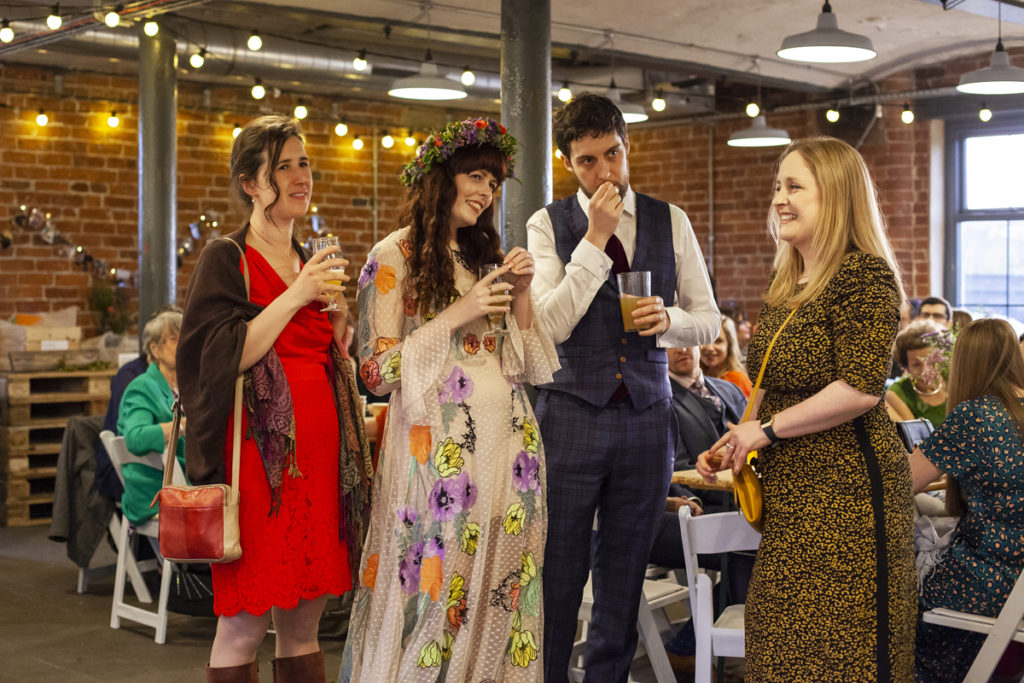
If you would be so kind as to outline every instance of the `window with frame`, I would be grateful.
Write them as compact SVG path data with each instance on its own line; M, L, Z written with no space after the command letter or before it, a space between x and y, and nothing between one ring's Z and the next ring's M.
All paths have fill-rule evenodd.
M948 168L947 172L946 297L956 305L967 309L974 315L996 315L1016 320L1024 330L1024 115L1006 116L1001 123L960 122L951 124L947 129Z

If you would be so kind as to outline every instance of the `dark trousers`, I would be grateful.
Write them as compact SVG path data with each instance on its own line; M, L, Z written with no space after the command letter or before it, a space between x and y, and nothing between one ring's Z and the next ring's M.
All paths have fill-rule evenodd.
M602 682L626 681L637 642L636 620L648 557L672 471L676 421L668 398L638 412L630 402L598 408L564 392L542 390L539 396L536 412L545 446L548 490L548 530L543 571L544 585L544 640L545 682L554 683L566 681L581 599L588 572L592 569L594 602L586 655L586 680ZM591 534L596 510L598 517L591 568Z

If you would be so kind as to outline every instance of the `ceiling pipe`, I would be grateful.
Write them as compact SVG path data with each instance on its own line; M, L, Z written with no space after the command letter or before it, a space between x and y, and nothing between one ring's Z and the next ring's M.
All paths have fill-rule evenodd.
M12 42L0 45L0 58L4 58L19 51L41 47L105 25L98 13L93 13L65 21L57 31L51 30L42 22L11 22L19 25L19 32ZM211 0L149 0L138 2L128 3L120 13L121 20L130 20L143 17L147 18L207 3ZM22 35L25 26L29 26L28 32Z

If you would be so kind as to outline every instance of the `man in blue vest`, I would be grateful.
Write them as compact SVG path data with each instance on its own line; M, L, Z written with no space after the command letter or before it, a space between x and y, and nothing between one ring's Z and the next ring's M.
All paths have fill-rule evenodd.
M670 480L677 433L667 369L666 348L709 343L718 336L720 320L701 251L686 215L677 207L633 191L629 184L629 142L622 114L610 99L587 93L568 102L554 117L554 136L565 166L576 177L580 191L535 213L528 222L528 244L537 261L533 289L539 301L538 316L556 341L561 367L550 384L541 387L536 411L546 449L549 524L544 563L545 681L566 681L577 615L589 569L593 574L594 603L586 657L587 680L626 681L637 642L636 620L648 555ZM650 270L652 296L642 299L634 315L641 332L625 332L620 311L617 272ZM592 549L589 540L598 514Z

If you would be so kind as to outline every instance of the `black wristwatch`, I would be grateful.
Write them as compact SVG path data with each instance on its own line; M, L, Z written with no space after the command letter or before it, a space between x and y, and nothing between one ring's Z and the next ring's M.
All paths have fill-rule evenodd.
M769 439L770 443L769 446L774 445L781 440L775 433L772 424L774 420L774 416L770 420L761 424L761 428L765 436Z

